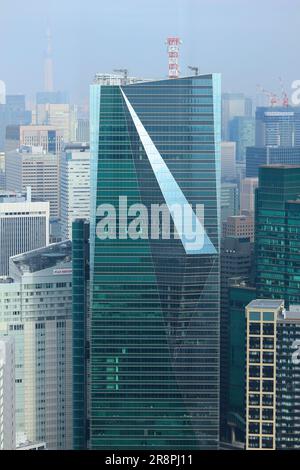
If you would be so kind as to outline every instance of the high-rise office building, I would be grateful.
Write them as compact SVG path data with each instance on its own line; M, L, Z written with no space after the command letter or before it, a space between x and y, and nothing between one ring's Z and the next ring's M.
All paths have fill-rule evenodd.
M42 147L43 151L50 154L53 153L57 154L60 153L63 147L64 139L64 131L58 128L54 128L53 126L41 125L31 125L29 126L20 126L20 146L38 147Z
M300 165L300 147L248 147L246 150L246 176L249 177L254 178L258 177L259 167L263 165L279 164L283 164Z
M53 127L58 130L63 131L64 139L64 143L72 142L76 141L77 112L76 106L69 104L64 103L62 104L42 103L44 104L36 104L36 125L45 125Z
M25 99L25 95L6 95L6 100L5 104L0 104L0 151L5 151L5 143L6 127L12 125L26 125L30 124L32 119L30 111L26 110Z
M144 82L130 85L102 86L94 83L91 88L91 152L92 158L91 271L89 409L89 448L94 449L210 449L218 447L219 429L219 202L220 194L220 79L218 73L186 78ZM123 216L117 217L118 236L105 232L101 240L96 235L102 222L98 207L102 203L122 210L120 196L126 196L128 205L140 204L150 212L152 204L166 204L169 217L174 204L191 208L198 204L204 205L204 223L192 217L203 236L203 241L193 247L187 241L187 232L180 230L179 220L172 216L170 237L162 238L154 229L155 235L146 237L147 224L132 237L127 233Z
M236 142L221 142L221 177L222 181L226 181L234 180L236 177Z
M89 289L90 267L90 247L89 243L90 231L90 226L88 221L81 219L76 219L72 225L72 323L73 329L72 333L73 387L73 449L82 449L87 446L88 438L88 397L89 393L88 386L88 380L90 368L90 358L87 352L87 345L89 344L91 331L90 326L89 310L90 300Z
M90 140L90 132L89 119L85 118L80 118L77 120L76 137L76 142L84 142L88 143Z
M63 239L72 239L72 223L76 218L89 219L90 215L90 158L89 145L79 143L77 144L70 144L65 146L60 158L60 198L61 220L61 234Z
M16 445L15 411L15 348L13 339L0 334L0 450L13 450Z
M253 283L254 278L253 265L253 261L254 247L249 238L228 237L221 240L221 331L220 335L221 339L221 357L220 361L221 367L221 372L220 417L221 435L226 435L228 407L229 377L230 349L230 345L229 338L230 334L229 297L229 290L234 278L242 278L249 283Z
M72 285L71 242L61 242L10 258L10 275L0 279L0 332L15 339L16 415L16 423L17 441L24 440L23 435L31 442L45 442L48 449L72 449L72 300Z
M255 146L260 147L270 146L273 147L287 147L300 146L300 111L299 107L258 107L256 110L256 129Z
M229 384L227 393L228 397L226 418L227 422L227 434L225 439L238 448L245 448L246 423L245 417L246 401L245 381L246 361L246 343L245 339L246 323L245 308L252 300L256 299L256 291L255 287L251 286L242 278L232 279L229 291L229 359L228 382Z
M244 95L243 93L223 93L222 96L222 140L229 141L230 139L230 123L233 118L246 116L248 117L252 116L252 100Z
M259 183L256 193L255 228L255 250L257 298L284 299L286 308L291 304L300 304L300 282L299 277L300 255L300 203L299 199L300 189L300 166L276 165L259 167Z
M246 445L246 449L300 449L300 428L299 424L300 402L300 306L290 306L289 311L284 310L284 300L269 300L261 299L250 302L246 308Z
M239 191L237 183L232 183L222 182L221 185L221 225L230 217L239 214Z
M251 116L236 116L230 121L229 126L229 134L230 140L236 142L236 158L237 162L245 162L246 156L246 148L255 145L255 118Z
M58 218L60 213L59 204L59 155L52 153L46 153L42 147L37 147L23 146L15 151L8 152L5 157L5 165L6 189L19 192L25 191L27 187L31 187L32 201L41 201L50 202L50 218Z
M240 193L240 210L242 214L247 214L251 215L254 214L255 208L255 191L258 185L258 178L244 178L241 180Z
M9 259L11 256L48 245L49 241L49 202L31 202L30 197L26 198L11 197L7 199L10 202L0 202L0 276L8 275L9 269Z

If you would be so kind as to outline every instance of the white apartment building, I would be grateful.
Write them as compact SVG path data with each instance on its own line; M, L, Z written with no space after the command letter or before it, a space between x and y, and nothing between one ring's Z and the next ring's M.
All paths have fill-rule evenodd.
M15 448L16 441L15 432L15 363L14 340L13 338L6 336L0 336L0 450L11 450Z
M3 198L11 202L2 202L0 197L0 276L8 275L9 269L9 257L31 250L48 245L49 243L49 202L31 202L30 192L27 199L16 196L15 198L11 197Z
M71 242L67 241L55 244L10 258L10 276L0 279L0 334L6 334L15 339L16 419L16 428L17 436L26 436L26 440L34 443L41 442L46 444L47 449L71 449L72 444L72 288Z
M60 198L62 238L72 240L72 222L77 218L89 219L90 215L90 156L89 145L84 143L72 144L65 146L64 150L61 155L60 166Z
M31 147L23 146L15 151L11 151L6 154L6 159L5 163L6 171L6 189L16 191L24 191L29 185L31 188L32 200L37 201L50 202L50 218L59 218L59 155L47 153L43 151L42 147Z

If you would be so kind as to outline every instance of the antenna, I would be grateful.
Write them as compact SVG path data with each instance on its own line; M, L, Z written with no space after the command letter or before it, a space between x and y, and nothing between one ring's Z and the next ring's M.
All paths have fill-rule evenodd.
M169 78L178 78L179 76L179 49L182 42L179 37L168 37L166 41L168 54L168 62Z
M194 72L195 76L199 75L199 67L195 66L188 66L188 70L189 69Z

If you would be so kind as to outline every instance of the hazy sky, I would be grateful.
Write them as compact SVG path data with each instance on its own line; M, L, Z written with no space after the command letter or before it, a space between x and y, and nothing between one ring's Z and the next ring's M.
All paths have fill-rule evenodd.
M222 72L223 91L243 91L252 96L256 94L256 85L260 82L264 87L280 92L278 77L282 76L289 94L292 80L300 78L298 38L300 34L300 0L0 0L0 78L6 82L8 93L25 93L30 96L43 88L43 60L46 43L45 32L48 24L51 28L53 39L53 49L55 88L69 91L73 100L81 100L88 95L88 87L96 71L109 72L116 68L128 68L131 75L159 78L167 76L167 58L165 40L169 35L179 35L183 41L181 49L180 66L182 75L188 74L187 65L198 65L201 72Z

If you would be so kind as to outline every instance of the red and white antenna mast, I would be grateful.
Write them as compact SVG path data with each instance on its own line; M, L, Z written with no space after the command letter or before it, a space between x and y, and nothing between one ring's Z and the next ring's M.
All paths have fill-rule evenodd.
M179 37L168 37L166 41L168 54L168 60L169 78L178 78L179 76L179 52L180 44L182 44L182 42Z

